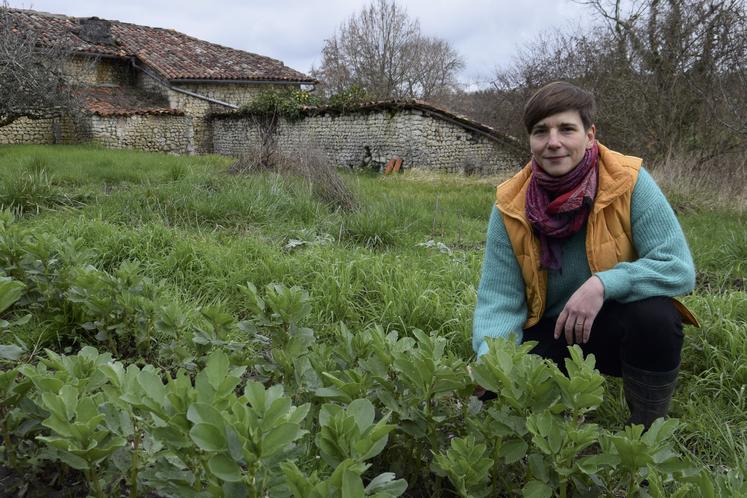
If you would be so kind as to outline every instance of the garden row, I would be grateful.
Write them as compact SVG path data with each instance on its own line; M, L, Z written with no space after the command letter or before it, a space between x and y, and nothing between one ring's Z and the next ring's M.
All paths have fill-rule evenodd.
M496 342L479 362L469 365L449 348L446 338L412 329L404 334L374 326L352 331L340 323L319 337L308 326L311 299L303 289L273 283L259 290L249 283L240 287L247 316L240 320L219 306L199 307L171 298L133 262L124 261L111 273L95 266L96 253L78 241L38 235L3 212L0 223L0 312L7 342L0 350L5 365L0 378L0 412L3 434L2 464L16 479L8 491L22 492L29 483L54 480L57 487L86 483L79 491L97 496L293 496L297 497L420 496L734 496L747 493L747 484L739 472L712 473L674 451L677 420L659 421L644 435L638 426L612 432L593 418L604 397L605 380L594 368L594 360L573 348L566 377L553 365L508 342ZM53 331L62 352L43 351L19 338L11 344L15 331L32 327ZM498 399L484 404L471 395L476 383L498 393Z

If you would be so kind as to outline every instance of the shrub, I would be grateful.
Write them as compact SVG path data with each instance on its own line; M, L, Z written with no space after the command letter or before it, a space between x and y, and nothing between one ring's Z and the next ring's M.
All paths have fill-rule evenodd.
M356 197L338 172L337 167L321 149L313 144L308 143L299 147L290 153L283 155L268 150L262 146L253 146L248 152L244 154L230 167L229 171L233 173L246 173L268 171L275 172L283 176L300 178L309 186L316 198L327 205L347 211L357 210L358 206Z

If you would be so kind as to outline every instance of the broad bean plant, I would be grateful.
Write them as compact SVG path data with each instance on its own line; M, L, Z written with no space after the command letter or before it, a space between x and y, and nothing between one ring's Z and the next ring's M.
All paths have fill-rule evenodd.
M573 346L563 374L555 365L528 353L533 344L516 345L512 341L492 340L487 354L472 363L452 352L446 338L419 330L396 331L374 326L355 331L340 323L319 336L307 326L311 297L305 290L276 283L260 288L248 282L237 289L245 303L246 315L239 319L216 305L197 308L164 296L163 283L150 280L136 262L121 262L107 272L76 240L59 241L31 236L4 213L0 219L0 326L5 344L0 347L0 416L2 464L14 477L56 475L59 482L82 480L92 496L237 497L468 497L509 496L539 498L582 496L734 496L747 492L745 476L737 470L714 477L674 451L678 420L659 420L645 433L639 425L612 432L595 413L605 397L605 380L594 367L594 359ZM46 350L24 343L21 333L43 325L59 332ZM496 399L483 403L472 395L476 384L496 393Z

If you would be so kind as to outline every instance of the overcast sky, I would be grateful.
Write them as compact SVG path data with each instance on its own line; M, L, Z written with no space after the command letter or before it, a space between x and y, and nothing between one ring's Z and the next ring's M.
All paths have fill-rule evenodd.
M27 8L77 17L93 16L156 27L170 28L204 40L279 59L292 68L306 72L319 63L324 40L331 37L340 24L367 4L367 0L129 0L120 2L83 0L9 0L10 7ZM418 19L424 34L444 38L463 56L466 66L461 75L462 82L471 87L487 85L496 67L508 65L518 48L544 32L576 25L591 14L588 8L566 0L399 0L405 6L410 17Z

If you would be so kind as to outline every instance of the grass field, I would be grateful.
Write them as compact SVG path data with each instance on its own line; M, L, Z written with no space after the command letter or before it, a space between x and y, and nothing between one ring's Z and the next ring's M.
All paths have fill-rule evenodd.
M413 338L419 329L445 340L445 348L455 361L471 362L470 333L488 217L497 180L410 173L392 177L350 172L343 176L360 201L360 210L347 213L319 203L305 183L271 174L231 175L226 172L231 159L214 156L181 157L70 146L1 146L0 151L0 203L16 217L13 226L30 236L53 242L58 260L78 261L108 275L116 275L124 263L137 263L129 272L147 280L158 300L183 310L188 322L197 321L195 309L217 309L242 321L252 320L255 308L247 303L247 281L261 291L270 283L301 287L309 295L303 325L314 330L318 341L338 348L342 321L353 335L376 329ZM682 371L671 414L680 420L673 448L694 464L720 477L721 489L737 489L747 467L747 239L747 214L728 205L700 201L678 193L675 204L698 269L697 291L683 300L700 318L702 329L687 328ZM8 343L19 337L27 351L20 361L35 363L44 348L75 354L85 343L105 351L108 343L77 322L75 305L52 306L40 299L33 305L18 304L2 317L9 320L29 312L32 318L4 332ZM154 346L118 359L152 363L174 372L191 353L157 345L175 341L162 328L154 327ZM591 420L613 432L621 429L626 415L619 382L608 378L604 400ZM444 496L455 495L454 487L445 486ZM505 496L519 494L506 489Z

